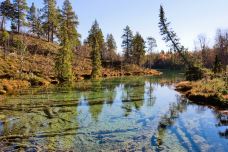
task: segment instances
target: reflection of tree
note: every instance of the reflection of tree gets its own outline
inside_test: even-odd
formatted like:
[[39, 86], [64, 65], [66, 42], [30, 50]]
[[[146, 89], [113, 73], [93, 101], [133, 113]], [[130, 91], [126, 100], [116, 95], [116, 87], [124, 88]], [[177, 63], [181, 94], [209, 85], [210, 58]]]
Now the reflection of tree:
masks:
[[[92, 99], [94, 100], [89, 100], [88, 103], [90, 110], [91, 116], [95, 119], [93, 120], [97, 121], [99, 116], [102, 111], [104, 102], [105, 102], [105, 98], [104, 94], [105, 90], [101, 84], [101, 81], [93, 81], [92, 84], [93, 87], [91, 93], [90, 91], [86, 97], [86, 99]], [[96, 102], [99, 104], [94, 105], [94, 102]]]
[[[218, 111], [215, 111], [215, 114], [218, 122], [216, 126], [219, 127], [221, 127], [228, 126], [228, 117], [227, 113], [222, 113]], [[228, 129], [226, 129], [222, 131], [219, 131], [219, 136], [224, 138], [228, 139]]]
[[184, 101], [182, 101], [181, 97], [177, 96], [177, 100], [178, 102], [172, 104], [169, 109], [167, 113], [166, 114], [162, 116], [157, 128], [158, 132], [157, 133], [157, 137], [153, 136], [151, 140], [153, 145], [154, 146], [156, 147], [156, 151], [160, 151], [160, 147], [163, 143], [164, 134], [166, 130], [167, 129], [172, 126], [175, 122], [175, 121], [179, 116], [179, 115], [185, 111], [186, 111], [188, 103]]
[[125, 113], [126, 117], [128, 115], [127, 113], [130, 113], [133, 107], [134, 108], [137, 110], [139, 110], [143, 104], [144, 102], [144, 96], [145, 80], [140, 79], [132, 80], [132, 78], [130, 82], [125, 82], [124, 84], [124, 88], [126, 95], [125, 99], [123, 100], [128, 101], [128, 107], [126, 107], [124, 108], [126, 113], [126, 115]]

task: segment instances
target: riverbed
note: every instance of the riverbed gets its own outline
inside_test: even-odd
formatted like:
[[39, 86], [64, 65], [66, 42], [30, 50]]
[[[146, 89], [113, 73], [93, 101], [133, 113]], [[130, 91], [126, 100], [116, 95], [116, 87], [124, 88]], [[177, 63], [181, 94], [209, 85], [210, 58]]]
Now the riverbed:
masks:
[[175, 91], [174, 83], [182, 80], [183, 76], [181, 73], [170, 74], [166, 73], [161, 76], [147, 77], [128, 77], [107, 79], [96, 81], [82, 81], [77, 83], [73, 86], [64, 86], [52, 87], [43, 89], [37, 88], [26, 90], [22, 90], [16, 95], [10, 96], [0, 103], [0, 151], [71, 151], [174, 151], [218, 151], [225, 152], [228, 148], [228, 114], [206, 106], [194, 104], [179, 93]]

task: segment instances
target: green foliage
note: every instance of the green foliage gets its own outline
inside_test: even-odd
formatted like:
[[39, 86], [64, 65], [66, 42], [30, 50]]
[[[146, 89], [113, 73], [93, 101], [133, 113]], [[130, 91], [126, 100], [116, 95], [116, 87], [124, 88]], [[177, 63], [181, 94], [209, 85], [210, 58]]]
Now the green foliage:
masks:
[[12, 1], [14, 2], [14, 11], [13, 24], [14, 22], [17, 27], [17, 32], [20, 33], [20, 29], [21, 27], [26, 25], [26, 20], [25, 20], [27, 9], [28, 11], [28, 7], [26, 1], [27, 0], [16, 0]]
[[73, 53], [72, 52], [72, 44], [70, 40], [69, 41], [69, 36], [67, 32], [67, 24], [65, 20], [62, 25], [61, 34], [61, 44], [62, 48], [59, 51], [56, 61], [55, 66], [57, 77], [60, 82], [72, 82], [74, 77], [73, 75], [72, 66]]
[[102, 70], [101, 60], [101, 56], [102, 50], [104, 46], [104, 39], [103, 34], [100, 28], [99, 29], [99, 25], [96, 20], [91, 28], [90, 32], [89, 30], [89, 35], [87, 39], [88, 41], [89, 46], [92, 48], [91, 57], [92, 55], [92, 70], [91, 77], [94, 79], [96, 79], [102, 76], [101, 70]]
[[2, 2], [1, 1], [0, 8], [0, 16], [2, 16], [2, 20], [1, 27], [2, 31], [5, 27], [4, 27], [6, 20], [7, 19], [11, 19], [13, 16], [13, 6], [11, 2], [9, 1], [11, 0], [6, 0]]
[[102, 76], [102, 72], [101, 57], [99, 48], [99, 44], [95, 36], [94, 42], [95, 41], [92, 47], [92, 71], [91, 76], [93, 79], [97, 79], [101, 77]]
[[203, 78], [204, 77], [204, 73], [201, 68], [196, 66], [191, 66], [193, 67], [188, 67], [185, 74], [186, 78], [186, 80], [192, 81], [196, 81]]
[[115, 52], [117, 48], [115, 40], [112, 34], [108, 34], [107, 36], [106, 43], [106, 50], [105, 54], [106, 58], [112, 61], [113, 61], [114, 56], [115, 58], [116, 53], [117, 52]]
[[57, 32], [56, 29], [58, 25], [58, 15], [56, 7], [56, 0], [44, 0], [44, 5], [43, 10], [42, 8], [43, 13], [42, 17], [44, 21], [44, 26], [43, 24], [45, 31], [45, 32], [48, 38], [47, 38], [49, 42], [51, 40], [53, 43], [54, 39], [54, 34]]
[[96, 44], [98, 48], [97, 48], [100, 52], [101, 55], [102, 51], [102, 50], [104, 46], [104, 37], [102, 31], [99, 26], [98, 21], [97, 23], [96, 19], [92, 26], [89, 32], [89, 37], [88, 35], [87, 41], [89, 45], [93, 50], [95, 45], [96, 47]]
[[124, 34], [122, 36], [123, 41], [122, 42], [122, 46], [124, 50], [124, 55], [126, 63], [131, 63], [132, 49], [133, 33], [130, 28], [131, 27], [127, 26], [126, 27], [124, 30]]
[[169, 45], [171, 49], [172, 50], [177, 51], [185, 64], [187, 66], [186, 79], [191, 81], [193, 80], [197, 80], [202, 79], [203, 75], [203, 71], [202, 71], [201, 67], [196, 66], [195, 67], [194, 62], [189, 55], [186, 48], [184, 48], [184, 46], [180, 44], [179, 38], [178, 38], [176, 33], [169, 27], [170, 23], [169, 21], [168, 23], [166, 16], [165, 18], [165, 13], [163, 8], [164, 7], [160, 6], [160, 15], [159, 13], [160, 20], [159, 24], [160, 32], [163, 37], [163, 40], [168, 43], [170, 43]]
[[180, 44], [180, 42], [179, 38], [178, 38], [176, 33], [169, 27], [170, 23], [169, 21], [168, 23], [166, 16], [165, 18], [165, 13], [163, 8], [164, 7], [160, 6], [160, 15], [159, 13], [160, 20], [159, 24], [160, 32], [163, 37], [163, 40], [168, 43], [169, 43], [169, 45], [171, 49], [172, 50], [177, 51], [181, 56], [183, 60], [187, 65], [189, 67], [191, 67], [193, 65], [189, 60], [184, 52], [186, 51], [186, 50], [183, 45]]
[[37, 15], [36, 8], [33, 2], [32, 5], [29, 10], [27, 16], [28, 24], [31, 29], [30, 32], [34, 34], [36, 33], [37, 29], [36, 25], [37, 27], [37, 19], [38, 21]]
[[5, 30], [3, 30], [2, 35], [0, 39], [2, 47], [3, 46], [4, 46], [8, 43], [9, 39], [9, 33]]
[[153, 49], [157, 47], [157, 43], [155, 38], [151, 37], [148, 37], [147, 39], [148, 49], [148, 53], [152, 54], [151, 53], [155, 50]]
[[132, 59], [136, 64], [140, 66], [141, 65], [142, 65], [145, 54], [145, 42], [142, 36], [138, 33], [135, 33], [137, 34], [133, 37], [132, 44]]
[[67, 29], [66, 28], [70, 41], [71, 39], [74, 47], [75, 45], [75, 47], [79, 45], [80, 45], [80, 39], [79, 41], [80, 35], [77, 30], [78, 29], [76, 29], [79, 24], [78, 18], [74, 11], [73, 10], [72, 6], [69, 0], [65, 0], [63, 4], [62, 13], [61, 15], [63, 16], [60, 18], [66, 21]]

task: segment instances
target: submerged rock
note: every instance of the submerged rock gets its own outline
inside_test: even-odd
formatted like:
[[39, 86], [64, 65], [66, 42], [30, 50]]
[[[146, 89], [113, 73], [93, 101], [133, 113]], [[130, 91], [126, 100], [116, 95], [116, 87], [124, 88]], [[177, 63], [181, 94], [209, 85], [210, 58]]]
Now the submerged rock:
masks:
[[44, 107], [43, 110], [47, 117], [47, 118], [51, 119], [54, 118], [54, 115], [52, 111], [49, 107]]

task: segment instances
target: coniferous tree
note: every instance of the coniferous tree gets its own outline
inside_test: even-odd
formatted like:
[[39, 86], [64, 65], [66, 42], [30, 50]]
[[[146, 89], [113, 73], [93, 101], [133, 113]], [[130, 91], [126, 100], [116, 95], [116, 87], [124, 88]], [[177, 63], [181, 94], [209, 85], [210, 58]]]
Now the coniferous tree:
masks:
[[28, 24], [31, 30], [29, 31], [34, 34], [35, 34], [37, 29], [37, 26], [36, 28], [38, 19], [37, 16], [36, 8], [33, 2], [32, 5], [29, 9], [27, 16]]
[[101, 57], [99, 47], [100, 47], [98, 41], [96, 37], [94, 37], [94, 42], [92, 48], [92, 69], [91, 78], [93, 79], [97, 79], [101, 77], [102, 75], [102, 70]]
[[61, 25], [61, 27], [62, 27], [60, 32], [61, 38], [61, 44], [62, 48], [59, 51], [56, 61], [55, 66], [57, 77], [60, 82], [72, 82], [73, 78], [72, 63], [73, 56], [72, 49], [72, 44], [69, 38], [69, 36], [67, 30], [67, 22], [64, 20]]
[[187, 57], [184, 52], [187, 50], [180, 44], [180, 42], [179, 38], [178, 38], [176, 33], [169, 27], [170, 23], [169, 21], [168, 23], [166, 16], [165, 18], [165, 13], [163, 8], [164, 7], [160, 6], [160, 15], [159, 13], [160, 20], [159, 24], [160, 32], [163, 37], [163, 40], [168, 43], [170, 43], [169, 45], [172, 50], [176, 51], [180, 54], [183, 59], [183, 60], [187, 65], [188, 67], [192, 67], [193, 65], [189, 59]]
[[11, 19], [13, 16], [13, 6], [11, 2], [9, 1], [11, 0], [6, 0], [2, 2], [1, 1], [0, 8], [0, 16], [2, 16], [1, 26], [1, 30], [3, 30], [5, 28], [5, 24], [6, 20]]
[[44, 21], [44, 26], [45, 32], [47, 36], [48, 41], [52, 41], [53, 43], [54, 39], [54, 35], [56, 34], [56, 30], [58, 25], [58, 15], [56, 7], [56, 0], [44, 0], [44, 5], [43, 10], [42, 8], [43, 13], [42, 17]]
[[40, 38], [42, 35], [43, 37], [44, 31], [42, 22], [42, 18], [41, 11], [40, 9], [37, 9], [37, 15], [36, 19], [37, 17], [35, 28], [36, 26], [36, 35]]
[[92, 49], [91, 55], [92, 59], [92, 70], [91, 77], [95, 79], [96, 79], [102, 76], [102, 72], [101, 57], [102, 50], [104, 46], [104, 40], [102, 32], [100, 28], [99, 29], [99, 25], [96, 20], [91, 28], [90, 32], [89, 30], [89, 35], [87, 39], [88, 42], [87, 42]]
[[125, 60], [128, 64], [129, 63], [131, 62], [132, 48], [133, 33], [130, 28], [131, 27], [127, 26], [126, 27], [124, 30], [124, 34], [122, 36], [123, 41], [122, 42], [122, 46], [124, 50], [124, 54]]
[[142, 66], [143, 59], [145, 55], [145, 42], [142, 36], [138, 33], [135, 33], [137, 34], [133, 37], [132, 44], [132, 58], [134, 62], [135, 63], [140, 66], [141, 64]]
[[[101, 58], [103, 59], [102, 55], [104, 47], [104, 37], [102, 31], [99, 26], [98, 21], [97, 23], [96, 19], [92, 26], [89, 32], [89, 35], [87, 39], [87, 43], [88, 43], [90, 47], [94, 49], [93, 46], [94, 48], [95, 44], [96, 42], [98, 46], [98, 50], [100, 51]], [[95, 39], [96, 37], [96, 41], [95, 43]]]
[[73, 46], [78, 46], [80, 43], [80, 39], [79, 41], [80, 35], [77, 31], [77, 27], [79, 24], [78, 18], [74, 11], [73, 10], [72, 6], [69, 0], [65, 0], [63, 4], [62, 15], [62, 19], [66, 21], [67, 31], [69, 38], [70, 39], [72, 40]]
[[197, 80], [202, 78], [203, 76], [203, 72], [201, 68], [195, 65], [194, 64], [193, 60], [188, 56], [187, 50], [184, 46], [180, 44], [180, 42], [179, 38], [178, 38], [176, 33], [169, 27], [170, 23], [169, 21], [168, 23], [166, 16], [165, 18], [165, 13], [163, 8], [164, 7], [160, 6], [160, 15], [159, 13], [160, 20], [159, 24], [160, 32], [163, 37], [163, 40], [168, 43], [170, 43], [170, 48], [175, 51], [177, 51], [180, 56], [187, 67], [186, 75], [186, 79], [189, 80]]
[[13, 21], [14, 23], [17, 27], [17, 32], [20, 33], [21, 27], [26, 25], [26, 20], [25, 20], [27, 9], [28, 11], [28, 7], [26, 1], [27, 0], [14, 0], [14, 14]]
[[112, 63], [113, 61], [113, 59], [116, 54], [116, 52], [115, 52], [117, 48], [115, 40], [112, 34], [108, 34], [106, 40], [107, 53], [107, 57]]

